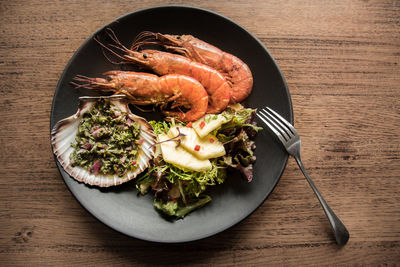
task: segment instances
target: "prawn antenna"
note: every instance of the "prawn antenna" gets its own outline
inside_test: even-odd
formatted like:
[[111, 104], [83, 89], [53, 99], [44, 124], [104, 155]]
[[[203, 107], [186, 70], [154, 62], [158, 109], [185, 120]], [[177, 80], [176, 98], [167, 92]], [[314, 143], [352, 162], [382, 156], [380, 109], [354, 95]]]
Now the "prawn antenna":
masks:
[[[83, 75], [77, 74], [70, 83], [70, 84], [74, 85], [76, 89], [81, 88], [90, 89], [94, 89], [94, 87], [99, 86], [103, 86], [107, 87], [107, 84], [95, 78], [91, 78]], [[80, 82], [82, 83], [77, 83]]]
[[142, 112], [148, 113], [149, 112], [154, 112], [155, 110], [155, 108], [153, 107], [150, 109], [144, 109], [140, 107], [138, 106], [140, 105], [134, 104], [133, 105], [134, 107]]
[[121, 50], [121, 51], [128, 52], [129, 52], [129, 49], [122, 44], [117, 37], [115, 33], [111, 28], [107, 27], [105, 30], [105, 31], [107, 34], [116, 45], [110, 45], [112, 46]]
[[149, 44], [159, 44], [159, 41], [157, 41], [156, 34], [152, 32], [148, 31], [143, 31], [136, 36], [132, 44], [131, 49], [131, 50], [136, 51], [138, 51], [141, 46]]
[[75, 82], [71, 81], [70, 84], [76, 87], [74, 88], [77, 89], [82, 88], [89, 89], [93, 89], [91, 88], [89, 83], [83, 84], [79, 84]]
[[[91, 78], [90, 78], [86, 76], [82, 75], [77, 74], [70, 83], [71, 84], [77, 89], [80, 88], [91, 89]], [[84, 82], [81, 84], [76, 82]]]
[[84, 85], [76, 83], [72, 81], [69, 83], [74, 86], [76, 88], [80, 88], [84, 86]]
[[93, 38], [102, 48], [102, 52], [104, 56], [110, 63], [118, 65], [121, 64], [126, 64], [126, 62], [116, 62], [109, 58], [105, 52], [105, 50], [106, 50], [118, 58], [125, 60], [124, 56], [121, 55], [116, 52], [109, 47], [104, 44], [100, 41], [98, 36], [97, 36]]
[[143, 31], [141, 32], [135, 37], [134, 42], [138, 42], [142, 39], [143, 39], [147, 38], [146, 39], [150, 37], [153, 37], [154, 40], [156, 36], [156, 34], [150, 31]]
[[105, 30], [106, 35], [116, 44], [110, 44], [106, 45], [100, 41], [100, 40], [99, 36], [94, 37], [94, 39], [102, 48], [102, 52], [104, 56], [110, 63], [118, 65], [125, 64], [129, 64], [128, 62], [124, 61], [120, 62], [116, 62], [109, 57], [105, 52], [105, 50], [106, 50], [118, 58], [124, 60], [126, 60], [125, 56], [120, 54], [113, 49], [111, 48], [114, 48], [119, 51], [125, 53], [129, 53], [130, 50], [121, 43], [117, 37], [115, 33], [111, 28], [107, 27]]

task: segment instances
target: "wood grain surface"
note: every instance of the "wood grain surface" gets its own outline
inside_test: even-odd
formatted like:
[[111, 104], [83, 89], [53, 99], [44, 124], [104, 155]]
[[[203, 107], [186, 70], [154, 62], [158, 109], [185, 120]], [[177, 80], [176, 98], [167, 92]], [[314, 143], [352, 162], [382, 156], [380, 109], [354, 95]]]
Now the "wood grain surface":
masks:
[[[166, 1], [158, 0], [124, 1], [0, 1], [0, 246], [0, 266], [66, 266], [73, 265], [128, 266], [186, 265], [201, 266], [217, 265], [226, 266], [373, 265], [392, 266], [400, 263], [400, 16], [400, 1], [373, 0], [336, 1], [316, 0], [294, 1]], [[164, 4], [182, 4], [209, 9], [231, 18], [246, 28], [262, 41], [277, 61], [286, 78], [292, 97], [296, 127], [302, 137], [302, 158], [314, 181], [328, 202], [350, 230], [350, 242], [345, 247], [338, 247], [335, 243], [323, 211], [293, 159], [289, 160], [287, 167], [278, 185], [267, 201], [245, 221], [218, 235], [195, 243], [172, 245], [154, 244], [130, 238], [112, 230], [95, 219], [80, 206], [65, 186], [56, 166], [51, 150], [49, 134], [49, 116], [55, 87], [66, 64], [78, 47], [96, 30], [123, 14], [139, 9]]]

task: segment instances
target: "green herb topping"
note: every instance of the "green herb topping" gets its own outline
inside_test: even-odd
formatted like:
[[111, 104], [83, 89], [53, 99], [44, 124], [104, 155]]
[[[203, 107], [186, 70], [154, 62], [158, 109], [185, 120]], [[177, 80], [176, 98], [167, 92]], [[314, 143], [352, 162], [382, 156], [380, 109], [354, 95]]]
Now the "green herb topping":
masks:
[[139, 139], [141, 125], [137, 123], [129, 117], [127, 113], [122, 111], [116, 106], [105, 100], [98, 100], [89, 111], [84, 114], [80, 122], [77, 134], [75, 140], [77, 142], [70, 145], [75, 149], [71, 154], [70, 159], [72, 166], [78, 166], [87, 170], [91, 173], [98, 174], [112, 175], [116, 174], [121, 177], [127, 172], [136, 168], [138, 152], [141, 141]]

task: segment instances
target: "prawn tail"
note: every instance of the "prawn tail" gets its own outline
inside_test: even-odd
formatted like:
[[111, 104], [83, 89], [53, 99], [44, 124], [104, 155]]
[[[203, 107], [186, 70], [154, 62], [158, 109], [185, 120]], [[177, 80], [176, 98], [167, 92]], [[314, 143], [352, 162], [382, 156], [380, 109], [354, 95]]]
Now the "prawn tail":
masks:
[[201, 118], [205, 113], [200, 113], [191, 110], [186, 112], [186, 113], [183, 111], [178, 107], [176, 109], [177, 111], [166, 110], [162, 110], [162, 113], [167, 116], [169, 117], [173, 117], [179, 121], [184, 122], [195, 121]]
[[217, 114], [225, 110], [228, 105], [230, 101], [230, 92], [227, 97], [225, 96], [220, 96], [216, 95], [216, 94], [209, 97], [210, 101], [209, 105], [208, 105], [206, 113], [209, 114]]
[[231, 87], [231, 98], [230, 103], [232, 104], [241, 102], [248, 97], [252, 90], [253, 84], [253, 77], [250, 68], [242, 60], [235, 56], [224, 52], [223, 57], [220, 63], [219, 69], [223, 74], [226, 79], [229, 83]]
[[182, 111], [176, 111], [162, 110], [162, 113], [167, 116], [176, 118], [177, 119], [181, 121], [186, 121], [185, 118], [186, 117], [184, 112]]
[[204, 97], [200, 97], [197, 102], [192, 100], [194, 99], [182, 99], [178, 101], [179, 105], [185, 107], [189, 109], [188, 111], [184, 112], [178, 108], [179, 111], [165, 112], [163, 112], [178, 119], [182, 121], [195, 121], [199, 119], [206, 114], [207, 109], [208, 105], [208, 97], [206, 94]]

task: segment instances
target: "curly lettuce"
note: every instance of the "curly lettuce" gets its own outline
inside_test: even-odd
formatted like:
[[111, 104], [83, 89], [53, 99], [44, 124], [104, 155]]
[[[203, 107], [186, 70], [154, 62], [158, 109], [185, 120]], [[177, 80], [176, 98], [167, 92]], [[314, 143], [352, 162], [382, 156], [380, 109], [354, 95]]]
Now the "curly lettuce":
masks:
[[[220, 115], [225, 117], [227, 122], [222, 124], [220, 128], [215, 130], [213, 133], [224, 146], [226, 152], [225, 156], [211, 160], [212, 169], [206, 171], [198, 172], [178, 167], [164, 161], [161, 154], [152, 161], [147, 173], [143, 175], [137, 180], [136, 185], [137, 189], [140, 194], [145, 194], [151, 191], [154, 196], [154, 206], [157, 210], [166, 215], [178, 218], [182, 218], [197, 209], [205, 205], [211, 201], [211, 197], [205, 194], [209, 187], [221, 184], [225, 181], [228, 169], [235, 169], [239, 171], [246, 180], [250, 182], [253, 177], [253, 165], [256, 159], [254, 154], [255, 146], [254, 139], [258, 131], [263, 128], [258, 127], [254, 121], [255, 109], [245, 108], [241, 107], [229, 108]], [[163, 121], [150, 121], [156, 135], [167, 133], [171, 127], [175, 127], [175, 123], [173, 119], [169, 122]]]
[[260, 126], [259, 128], [254, 120], [256, 110], [248, 108], [241, 108], [237, 109], [228, 109], [226, 112], [232, 116], [232, 119], [227, 123], [221, 126], [221, 128], [217, 130], [216, 136], [224, 145], [227, 154], [223, 158], [224, 164], [230, 168], [237, 169], [248, 182], [251, 182], [253, 178], [253, 165], [256, 160], [254, 153], [256, 146], [254, 140], [258, 131], [262, 129]]

